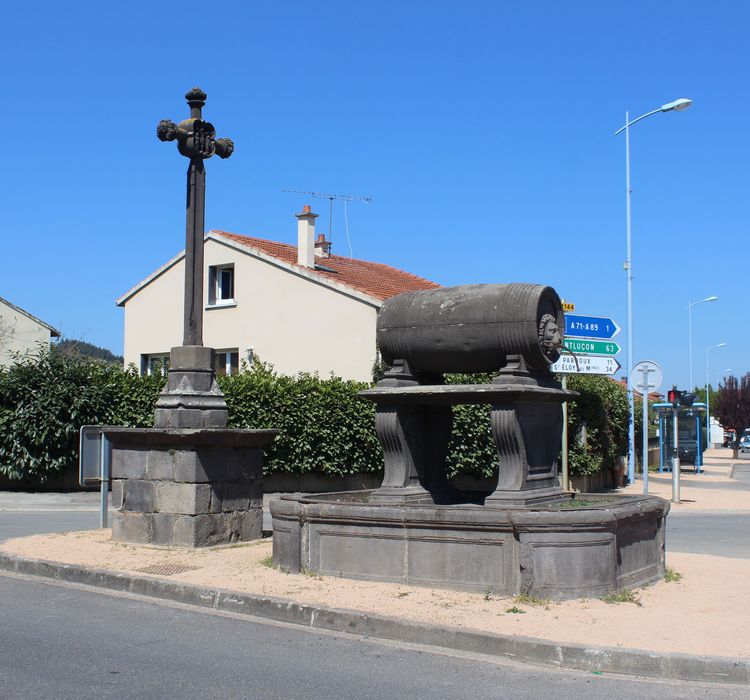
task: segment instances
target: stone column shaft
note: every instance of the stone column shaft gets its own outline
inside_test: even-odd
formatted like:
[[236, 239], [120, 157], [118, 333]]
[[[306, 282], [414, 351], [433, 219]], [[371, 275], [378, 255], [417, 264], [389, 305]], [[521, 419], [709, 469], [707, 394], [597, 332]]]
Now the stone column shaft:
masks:
[[202, 160], [193, 158], [190, 163], [187, 173], [185, 276], [184, 318], [184, 331], [183, 346], [203, 346], [203, 290], [204, 276], [203, 272], [204, 252], [205, 202], [205, 168]]

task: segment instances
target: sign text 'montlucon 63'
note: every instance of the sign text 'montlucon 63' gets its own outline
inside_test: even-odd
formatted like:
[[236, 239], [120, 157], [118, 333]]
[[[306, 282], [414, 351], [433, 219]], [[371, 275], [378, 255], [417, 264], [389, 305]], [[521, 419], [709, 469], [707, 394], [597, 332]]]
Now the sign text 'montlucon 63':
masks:
[[572, 352], [577, 354], [582, 353], [598, 355], [617, 355], [620, 351], [620, 347], [615, 341], [606, 341], [572, 338], [565, 339], [565, 347]]

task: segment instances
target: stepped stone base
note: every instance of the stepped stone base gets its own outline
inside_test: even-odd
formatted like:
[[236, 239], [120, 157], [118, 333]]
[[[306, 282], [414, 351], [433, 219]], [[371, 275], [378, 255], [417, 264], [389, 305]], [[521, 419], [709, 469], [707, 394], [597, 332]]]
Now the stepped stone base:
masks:
[[257, 539], [262, 536], [262, 448], [274, 439], [276, 430], [154, 429], [111, 428], [105, 432], [112, 445], [112, 503], [117, 510], [112, 517], [112, 538], [117, 541], [168, 546], [200, 547]]
[[170, 366], [167, 383], [155, 406], [155, 427], [168, 430], [173, 429], [199, 428], [215, 429], [226, 428], [228, 415], [225, 399], [216, 381], [214, 370], [215, 350], [209, 347], [201, 346], [175, 346], [170, 351]]

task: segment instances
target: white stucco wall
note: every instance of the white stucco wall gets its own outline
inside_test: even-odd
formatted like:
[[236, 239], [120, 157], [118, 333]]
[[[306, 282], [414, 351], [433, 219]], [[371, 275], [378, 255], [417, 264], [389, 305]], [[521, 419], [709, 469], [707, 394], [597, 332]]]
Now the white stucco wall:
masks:
[[[322, 377], [332, 373], [343, 378], [369, 381], [375, 356], [376, 305], [340, 292], [209, 238], [205, 246], [205, 279], [204, 300], [208, 299], [208, 266], [235, 264], [234, 306], [204, 309], [204, 343], [217, 349], [238, 348], [241, 360], [246, 357], [246, 349], [252, 348], [255, 356], [273, 364], [279, 373], [318, 372]], [[141, 355], [163, 353], [182, 342], [184, 261], [180, 260], [125, 303], [125, 361], [140, 367]]]
[[51, 336], [50, 329], [0, 300], [0, 366], [7, 366], [13, 363], [13, 358], [16, 353], [24, 355], [38, 352], [40, 348], [49, 348]]

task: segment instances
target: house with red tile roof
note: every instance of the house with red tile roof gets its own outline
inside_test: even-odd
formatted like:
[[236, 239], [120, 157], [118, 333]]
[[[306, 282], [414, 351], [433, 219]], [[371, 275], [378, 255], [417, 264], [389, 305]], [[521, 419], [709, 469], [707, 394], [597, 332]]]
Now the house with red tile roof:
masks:
[[[390, 266], [332, 254], [330, 242], [315, 232], [315, 215], [307, 205], [298, 216], [297, 246], [218, 230], [206, 232], [204, 252], [204, 344], [216, 349], [217, 373], [235, 372], [244, 363], [259, 359], [272, 364], [279, 373], [317, 372], [322, 376], [333, 375], [369, 382], [376, 357], [375, 333], [377, 312], [385, 299], [401, 292], [437, 288], [439, 284]], [[125, 311], [125, 363], [134, 363], [144, 373], [151, 372], [158, 362], [168, 361], [170, 348], [182, 342], [184, 250], [115, 301]]]

